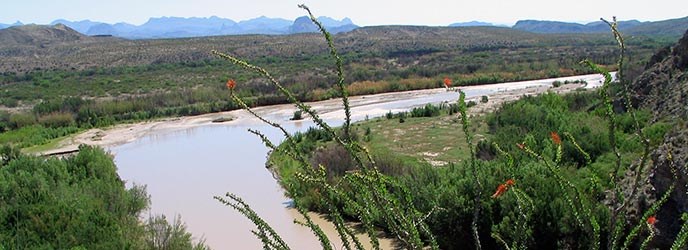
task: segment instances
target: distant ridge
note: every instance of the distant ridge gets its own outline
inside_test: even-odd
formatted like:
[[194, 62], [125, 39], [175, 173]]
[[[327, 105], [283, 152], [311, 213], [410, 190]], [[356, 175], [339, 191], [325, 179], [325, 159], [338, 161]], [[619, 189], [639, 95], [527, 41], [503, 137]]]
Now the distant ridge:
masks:
[[[294, 57], [315, 56], [324, 51], [319, 34], [309, 33], [302, 33], [288, 36], [256, 35], [224, 36], [198, 38], [125, 40], [116, 38], [82, 36], [84, 40], [60, 43], [56, 42], [49, 46], [28, 46], [21, 44], [0, 42], [0, 52], [2, 56], [0, 63], [0, 72], [28, 72], [38, 69], [61, 69], [80, 70], [96, 67], [110, 67], [203, 61], [216, 59], [208, 52], [214, 49], [230, 52], [242, 58], [263, 58], [267, 56]], [[547, 43], [558, 43], [578, 40], [578, 37], [539, 35], [503, 27], [465, 27], [380, 26], [358, 28], [352, 31], [334, 35], [340, 53], [364, 52], [388, 56], [416, 56], [446, 50], [490, 50], [513, 47], [530, 46], [537, 41], [547, 41]], [[587, 36], [594, 40], [608, 41], [609, 37]], [[0, 38], [8, 30], [0, 30]]]
[[[53, 21], [50, 25], [62, 24], [82, 34], [90, 36], [114, 36], [133, 39], [170, 38], [196, 37], [226, 35], [260, 34], [277, 35], [318, 32], [317, 28], [306, 18], [301, 17], [294, 21], [278, 18], [271, 18], [263, 16], [248, 20], [237, 22], [230, 19], [214, 16], [206, 18], [193, 17], [189, 18], [173, 17], [163, 17], [151, 18], [145, 23], [138, 26], [125, 23], [111, 24], [87, 20], [75, 21], [60, 19]], [[317, 19], [332, 33], [347, 32], [359, 27], [348, 18], [337, 20], [324, 16]], [[0, 23], [0, 30], [11, 26], [24, 25], [20, 23], [12, 25]]]
[[[563, 22], [532, 20], [520, 20], [511, 28], [536, 33], [606, 33], [610, 31], [608, 25], [601, 21], [584, 24]], [[658, 35], [680, 37], [688, 28], [688, 16], [683, 18], [671, 19], [662, 21], [648, 22], [641, 22], [636, 20], [624, 21], [619, 21], [619, 30], [625, 33], [636, 35]]]
[[[74, 22], [62, 19], [55, 20], [51, 24], [63, 24], [82, 34], [90, 36], [111, 36], [134, 39], [180, 38], [229, 35], [244, 35], [251, 34], [274, 35], [284, 35], [317, 32], [317, 28], [304, 16], [300, 17], [293, 21], [280, 18], [261, 17], [237, 22], [230, 19], [213, 16], [205, 18], [197, 18], [163, 17], [151, 18], [145, 23], [139, 26], [126, 23], [111, 24], [86, 20]], [[606, 33], [610, 31], [608, 25], [600, 21], [583, 24], [567, 22], [532, 20], [520, 20], [511, 28], [517, 30], [543, 34], [600, 33]], [[619, 26], [622, 32], [632, 35], [648, 35], [655, 36], [680, 37], [688, 28], [688, 17], [642, 23], [638, 20], [620, 21]], [[360, 28], [348, 18], [338, 20], [323, 16], [317, 19], [333, 34], [347, 32]], [[477, 21], [451, 23], [448, 27], [470, 27], [481, 26], [508, 27], [487, 22]], [[16, 26], [24, 26], [20, 21], [13, 24], [0, 24], [0, 29]]]
[[1, 24], [0, 22], [0, 29], [2, 29], [14, 26], [19, 26], [24, 25], [24, 24], [18, 21], [13, 24]]
[[52, 25], [54, 26], [36, 25], [31, 25], [15, 26], [0, 30], [0, 43], [6, 45], [30, 45], [43, 46], [56, 43], [64, 43], [68, 42], [72, 43], [82, 41], [87, 41], [92, 39], [62, 24]]
[[476, 21], [471, 21], [469, 22], [463, 22], [453, 23], [448, 26], [451, 27], [466, 27], [485, 26], [495, 26], [494, 24], [486, 22]]

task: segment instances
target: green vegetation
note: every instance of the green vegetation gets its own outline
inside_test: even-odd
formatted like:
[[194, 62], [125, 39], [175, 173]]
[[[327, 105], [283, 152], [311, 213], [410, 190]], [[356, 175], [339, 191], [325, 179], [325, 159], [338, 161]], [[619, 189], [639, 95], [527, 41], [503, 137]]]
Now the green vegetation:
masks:
[[[614, 156], [608, 141], [608, 126], [604, 116], [604, 106], [600, 105], [594, 92], [578, 92], [563, 96], [549, 93], [534, 97], [526, 97], [516, 102], [504, 104], [498, 112], [474, 119], [470, 130], [479, 140], [475, 154], [479, 159], [479, 175], [484, 187], [496, 187], [505, 180], [514, 179], [530, 201], [527, 225], [516, 225], [522, 215], [512, 209], [518, 201], [516, 196], [508, 196], [503, 199], [488, 199], [481, 202], [483, 214], [479, 222], [481, 244], [488, 249], [497, 248], [500, 243], [490, 237], [496, 231], [506, 240], [523, 236], [511, 231], [516, 226], [526, 226], [529, 240], [523, 246], [536, 249], [571, 248], [584, 247], [594, 239], [585, 239], [585, 232], [580, 231], [560, 189], [552, 187], [557, 185], [552, 178], [544, 174], [548, 169], [516, 145], [521, 143], [550, 160], [556, 158], [556, 145], [552, 143], [551, 131], [569, 135], [577, 140], [563, 139], [560, 166], [563, 176], [577, 186], [584, 187], [585, 206], [591, 207], [592, 214], [599, 222], [608, 219], [609, 215], [603, 204], [605, 193], [612, 185], [606, 175], [614, 166]], [[406, 190], [414, 190], [413, 202], [421, 213], [428, 213], [435, 207], [444, 208], [435, 211], [428, 216], [429, 226], [441, 249], [455, 249], [472, 240], [469, 227], [472, 214], [470, 197], [474, 195], [475, 190], [471, 188], [472, 176], [469, 171], [470, 151], [460, 127], [460, 118], [449, 114], [449, 108], [444, 108], [439, 116], [407, 116], [406, 121], [400, 124], [392, 114], [392, 119], [381, 118], [355, 124], [353, 132], [364, 135], [362, 143], [370, 150], [380, 171], [401, 182]], [[306, 132], [294, 135], [296, 146], [308, 159], [312, 168], [317, 169], [319, 164], [326, 166], [325, 171], [331, 185], [341, 182], [348, 172], [359, 169], [345, 151], [322, 130], [310, 129]], [[279, 150], [271, 155], [271, 165], [277, 168], [282, 184], [300, 204], [311, 210], [327, 212], [327, 207], [319, 193], [310, 192], [296, 177], [300, 164], [283, 153], [288, 145], [281, 145]], [[618, 146], [627, 166], [642, 153], [643, 146], [635, 137], [629, 112], [619, 115]], [[658, 122], [643, 127], [655, 143], [670, 129], [670, 123]], [[645, 110], [637, 114], [642, 124], [648, 124], [650, 115]], [[495, 145], [503, 145], [502, 149], [513, 158], [502, 158]], [[602, 233], [611, 230], [603, 227]], [[355, 219], [356, 214], [347, 214]], [[342, 187], [347, 192], [355, 192]]]
[[[250, 107], [286, 103], [287, 99], [275, 93], [276, 88], [256, 74], [231, 67], [230, 63], [210, 57], [207, 52], [212, 48], [222, 48], [247, 57], [280, 77], [279, 81], [301, 101], [316, 101], [338, 97], [331, 71], [322, 66], [329, 64], [327, 52], [321, 49], [322, 43], [315, 42], [312, 34], [289, 36], [236, 36], [188, 39], [144, 40], [121, 42], [112, 40], [80, 44], [66, 44], [33, 51], [42, 55], [41, 60], [35, 60], [22, 54], [8, 54], [0, 74], [0, 105], [17, 109], [10, 112], [0, 111], [0, 130], [15, 134], [10, 137], [21, 138], [24, 133], [12, 131], [28, 126], [41, 125], [40, 137], [25, 141], [3, 141], [23, 147], [43, 144], [55, 138], [84, 129], [109, 126], [117, 123], [142, 121], [164, 117], [185, 116], [239, 109], [224, 93], [220, 84], [231, 78], [238, 82], [237, 93]], [[350, 72], [344, 82], [349, 94], [358, 95], [442, 87], [442, 78], [449, 77], [459, 86], [534, 79], [592, 73], [590, 69], [577, 64], [583, 59], [590, 59], [614, 70], [615, 44], [612, 38], [595, 35], [536, 35], [508, 29], [484, 28], [377, 27], [338, 35], [333, 38], [342, 42], [341, 57], [343, 70]], [[631, 65], [644, 65], [654, 50], [666, 45], [667, 41], [650, 37], [635, 37], [628, 42], [633, 50]], [[425, 38], [411, 43], [404, 33]], [[76, 49], [81, 48], [80, 57], [66, 56]], [[176, 56], [169, 55], [170, 49], [177, 52]], [[57, 132], [47, 128], [65, 128]]]
[[[464, 92], [460, 92], [456, 110], [451, 106], [445, 108], [429, 106], [397, 114], [388, 113], [385, 118], [352, 125], [347, 122], [341, 129], [334, 129], [322, 122], [315, 112], [298, 100], [265, 70], [227, 54], [215, 54], [244, 69], [261, 73], [302, 111], [312, 116], [318, 127], [291, 136], [280, 125], [266, 121], [284, 132], [285, 140], [279, 147], [254, 130], [272, 150], [270, 164], [297, 208], [305, 218], [305, 222], [296, 222], [311, 228], [324, 249], [332, 249], [329, 240], [305, 213], [306, 209], [323, 212], [331, 218], [346, 249], [362, 249], [360, 242], [343, 222], [344, 218], [360, 221], [364, 232], [370, 237], [373, 247], [378, 248], [375, 230], [385, 230], [405, 249], [461, 249], [471, 244], [477, 249], [624, 249], [650, 246], [657, 235], [656, 215], [677, 185], [677, 170], [670, 165], [674, 178], [665, 192], [659, 193], [653, 201], [638, 192], [647, 176], [649, 151], [673, 125], [671, 121], [650, 122], [648, 111], [637, 111], [630, 103], [628, 83], [623, 72], [619, 72], [620, 83], [613, 89], [611, 75], [599, 66], [585, 62], [592, 70], [605, 76], [604, 85], [595, 93], [578, 92], [564, 97], [550, 93], [503, 105], [499, 111], [484, 118], [487, 128], [476, 127], [468, 118]], [[434, 139], [450, 137], [438, 134], [437, 129], [459, 131], [464, 134], [446, 145], [465, 145], [464, 159], [439, 167], [430, 166], [416, 154], [381, 145], [388, 141], [397, 142], [413, 133], [421, 134], [420, 138], [415, 138], [412, 152], [421, 150], [440, 151]], [[290, 249], [279, 237], [239, 196], [229, 194], [215, 198], [245, 215], [258, 227], [257, 235], [267, 249]], [[623, 70], [625, 52], [624, 41], [613, 22], [609, 24], [621, 48], [618, 65]], [[679, 248], [686, 242], [685, 221], [680, 233], [663, 237], [673, 240], [673, 248]], [[341, 67], [329, 33], [321, 29], [336, 61], [341, 80]], [[235, 102], [259, 118], [231, 88], [230, 93]], [[343, 99], [345, 114], [349, 117], [346, 88], [340, 84], [338, 90]], [[474, 135], [476, 131], [488, 131], [481, 139]], [[455, 118], [454, 126], [441, 126]], [[380, 122], [378, 134], [372, 130]]]
[[[136, 186], [125, 188], [124, 182], [117, 176], [115, 165], [111, 157], [101, 149], [83, 146], [77, 155], [61, 159], [45, 158], [23, 155], [14, 147], [5, 146], [1, 148], [0, 181], [0, 249], [206, 249], [202, 241], [194, 244], [191, 237], [180, 220], [176, 220], [172, 226], [162, 217], [157, 217], [145, 223], [139, 221], [140, 214], [148, 207], [149, 199], [144, 186]], [[165, 241], [159, 241], [164, 237]]]
[[298, 110], [294, 112], [292, 118], [289, 119], [291, 120], [301, 120], [303, 119], [302, 114], [303, 112], [300, 110]]
[[[150, 88], [133, 89], [127, 85], [141, 79], [120, 80], [143, 67], [132, 66], [85, 73], [64, 74], [60, 70], [22, 74], [3, 74], [2, 102], [7, 106], [34, 105], [30, 113], [5, 113], [1, 115], [5, 142], [23, 146], [38, 144], [83, 128], [105, 126], [118, 122], [241, 108], [283, 132], [286, 140], [278, 147], [259, 132], [253, 130], [273, 152], [270, 161], [289, 197], [306, 220], [298, 223], [311, 228], [324, 249], [333, 249], [330, 241], [305, 211], [312, 210], [327, 213], [346, 249], [364, 248], [346, 220], [357, 220], [375, 248], [379, 248], [378, 233], [382, 229], [406, 249], [457, 249], [472, 245], [477, 249], [624, 249], [649, 246], [657, 234], [655, 215], [675, 189], [677, 177], [652, 203], [638, 192], [647, 173], [649, 151], [674, 125], [673, 121], [650, 122], [649, 112], [635, 110], [630, 101], [625, 75], [620, 73], [621, 88], [611, 88], [611, 75], [603, 68], [624, 70], [625, 44], [614, 23], [610, 23], [622, 52], [617, 63], [609, 41], [579, 37], [543, 37], [523, 43], [492, 39], [460, 45], [458, 50], [415, 47], [394, 50], [384, 47], [368, 52], [347, 52], [340, 58], [331, 37], [303, 5], [324, 36], [336, 66], [336, 79], [323, 76], [330, 71], [317, 68], [276, 79], [266, 70], [225, 53], [212, 52], [234, 66], [229, 74], [240, 82], [237, 87], [228, 84], [230, 95], [222, 98], [222, 91], [200, 82], [221, 83], [229, 76], [210, 65], [227, 66], [210, 59], [186, 68], [173, 63], [152, 66], [142, 74], [153, 79]], [[149, 202], [142, 187], [125, 188], [110, 157], [101, 150], [84, 146], [76, 156], [59, 159], [24, 156], [14, 147], [2, 147], [0, 173], [0, 248], [148, 249], [169, 248], [204, 249], [203, 242], [195, 244], [178, 217], [171, 225], [164, 217], [153, 216], [142, 224], [137, 218]], [[550, 93], [503, 105], [497, 113], [469, 121], [466, 109], [478, 103], [466, 101], [462, 91], [456, 104], [423, 107], [352, 125], [348, 95], [442, 86], [441, 75], [448, 75], [461, 85], [565, 75], [594, 71], [605, 75], [605, 83], [598, 94], [581, 92], [563, 97]], [[256, 105], [291, 102], [299, 108], [293, 117], [310, 116], [319, 127], [291, 136], [281, 125], [265, 120], [251, 110]], [[244, 215], [256, 225], [254, 232], [266, 249], [289, 249], [279, 235], [237, 195], [214, 198]], [[341, 96], [347, 121], [341, 129], [330, 128], [304, 100], [315, 100]], [[292, 49], [290, 68], [305, 64], [324, 65], [324, 52], [311, 54]], [[688, 236], [685, 220], [672, 246], [682, 248]], [[165, 79], [185, 72], [195, 70], [209, 78]], [[581, 57], [591, 58], [607, 67], [587, 63], [589, 68], [575, 64]], [[280, 65], [282, 58], [264, 57], [269, 66]], [[343, 69], [354, 71], [352, 82], [344, 82]], [[78, 83], [95, 79], [101, 84], [80, 88]], [[656, 44], [650, 42], [639, 50], [640, 58]], [[276, 68], [277, 73], [293, 72], [286, 66]], [[367, 46], [350, 41], [348, 49]], [[17, 138], [39, 134], [27, 142]], [[622, 104], [615, 104], [611, 97], [619, 95]], [[628, 203], [640, 203], [631, 209]]]

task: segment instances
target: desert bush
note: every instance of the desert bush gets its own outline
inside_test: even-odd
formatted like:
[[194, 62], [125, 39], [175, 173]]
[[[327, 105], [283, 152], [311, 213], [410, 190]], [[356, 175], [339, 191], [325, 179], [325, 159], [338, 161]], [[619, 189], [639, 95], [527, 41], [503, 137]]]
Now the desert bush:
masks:
[[186, 226], [179, 215], [170, 223], [164, 215], [151, 215], [145, 222], [144, 226], [145, 234], [144, 247], [141, 249], [152, 250], [179, 249], [180, 250], [206, 250], [210, 248], [205, 245], [205, 241], [202, 239], [195, 243], [192, 235], [187, 230]]
[[16, 114], [11, 114], [9, 117], [9, 121], [8, 121], [10, 128], [15, 129], [17, 129], [31, 125], [37, 124], [37, 120], [35, 116], [31, 114], [19, 113], [14, 113]]
[[426, 104], [425, 106], [421, 107], [413, 108], [410, 112], [410, 116], [413, 117], [432, 117], [440, 115], [440, 107], [430, 104]]
[[296, 110], [298, 111], [294, 111], [292, 118], [289, 119], [291, 120], [301, 120], [303, 119], [302, 115], [302, 111], [300, 110]]
[[75, 125], [75, 121], [72, 113], [60, 112], [54, 112], [56, 113], [51, 113], [38, 117], [38, 123], [46, 127], [57, 128], [63, 127], [74, 126]]

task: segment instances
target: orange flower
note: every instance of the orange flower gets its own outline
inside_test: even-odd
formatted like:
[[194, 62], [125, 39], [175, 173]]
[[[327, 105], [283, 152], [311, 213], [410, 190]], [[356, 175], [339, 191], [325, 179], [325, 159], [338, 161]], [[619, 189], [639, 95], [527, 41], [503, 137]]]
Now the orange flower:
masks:
[[561, 145], [561, 139], [557, 132], [554, 132], [554, 131], [550, 133], [550, 136], [553, 142], [557, 145]]
[[236, 83], [233, 79], [229, 79], [226, 84], [226, 85], [228, 89], [233, 90], [235, 88], [236, 84]]
[[452, 82], [450, 78], [446, 77], [445, 77], [443, 81], [444, 84], [446, 88], [449, 88], [452, 84]]
[[515, 181], [512, 179], [507, 179], [505, 183], [499, 185], [497, 188], [496, 192], [490, 197], [495, 198], [496, 198], [502, 195], [507, 191], [509, 187], [515, 185]]
[[508, 187], [504, 184], [500, 184], [497, 188], [496, 192], [490, 197], [492, 198], [496, 198], [502, 195], [507, 191]]
[[525, 148], [525, 144], [521, 143], [518, 143], [516, 144], [519, 149], [523, 150]]
[[653, 225], [655, 224], [657, 220], [655, 216], [653, 216], [655, 215], [651, 216], [647, 218], [647, 222], [649, 225]]

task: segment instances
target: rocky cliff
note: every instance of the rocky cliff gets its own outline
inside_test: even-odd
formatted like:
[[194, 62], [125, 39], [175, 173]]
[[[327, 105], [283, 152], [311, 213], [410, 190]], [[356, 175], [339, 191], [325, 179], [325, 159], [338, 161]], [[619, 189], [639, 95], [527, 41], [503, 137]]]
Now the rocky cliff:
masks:
[[653, 57], [645, 72], [640, 75], [632, 84], [633, 93], [642, 106], [652, 110], [655, 121], [664, 120], [676, 124], [666, 135], [663, 142], [651, 153], [650, 157], [652, 161], [649, 178], [651, 194], [655, 199], [659, 199], [669, 188], [674, 181], [674, 168], [677, 177], [675, 190], [656, 215], [658, 221], [656, 226], [659, 231], [658, 237], [653, 241], [653, 247], [661, 249], [669, 249], [683, 223], [680, 219], [682, 214], [688, 212], [688, 189], [686, 185], [688, 181], [688, 127], [687, 123], [688, 119], [688, 31], [675, 46], [661, 51]]

